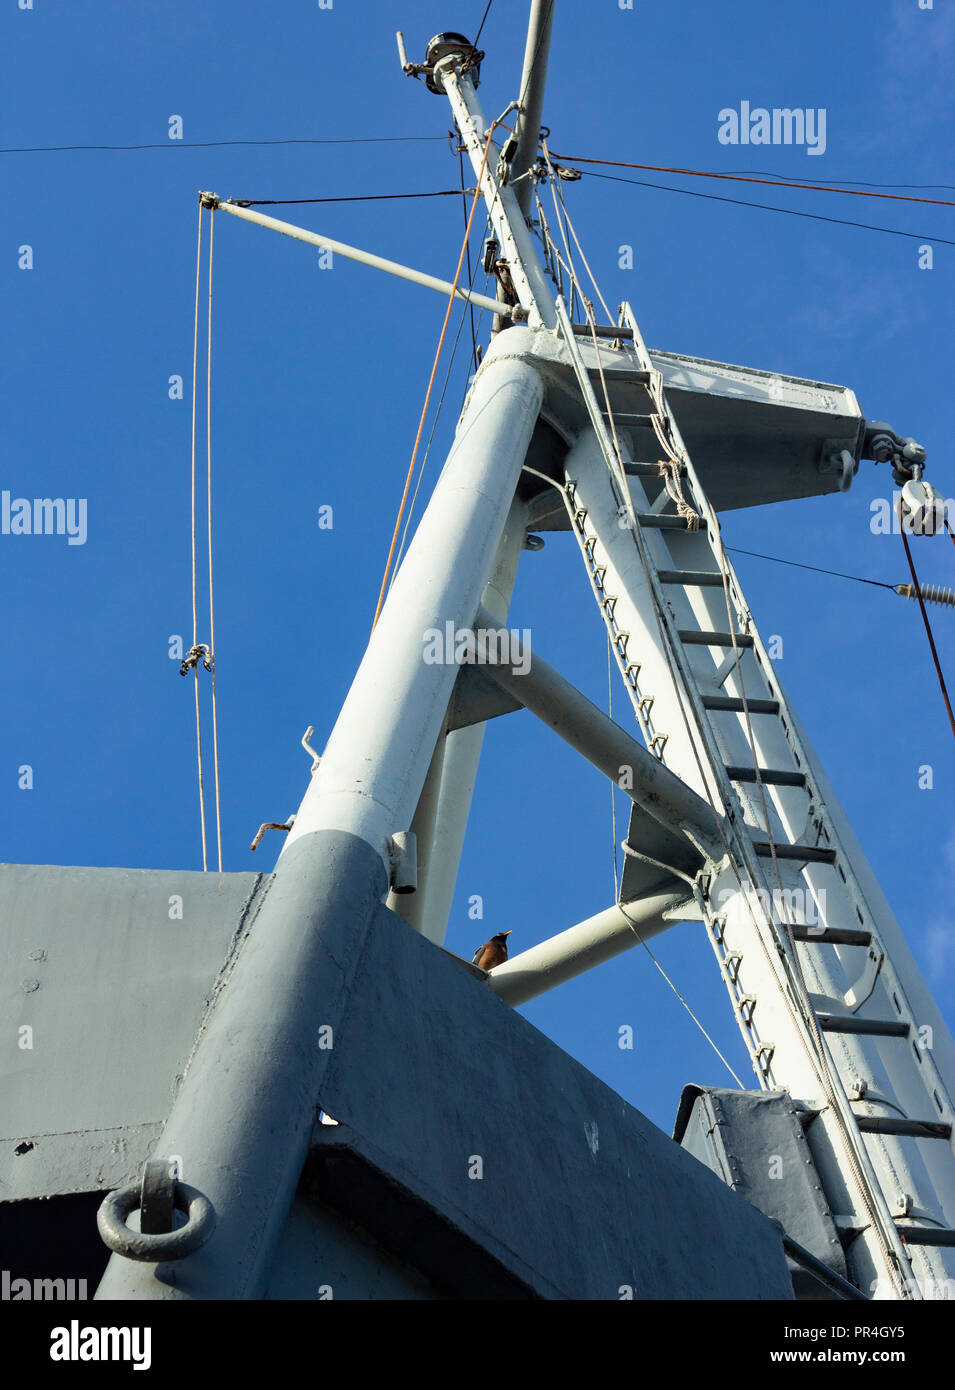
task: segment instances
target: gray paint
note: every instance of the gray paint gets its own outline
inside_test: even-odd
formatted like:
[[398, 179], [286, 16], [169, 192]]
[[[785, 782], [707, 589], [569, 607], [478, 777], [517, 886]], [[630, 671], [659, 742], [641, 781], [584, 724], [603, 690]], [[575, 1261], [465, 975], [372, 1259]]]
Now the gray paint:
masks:
[[[71, 991], [62, 979], [55, 995], [78, 1024], [95, 1012], [95, 1027], [69, 1031], [74, 1084], [101, 1116], [126, 1121], [145, 1087], [150, 1121], [119, 1130], [136, 1136], [102, 1168], [102, 1150], [118, 1137], [98, 1131], [59, 1137], [73, 1163], [59, 1190], [79, 1191], [82, 1163], [114, 1184], [127, 1157], [131, 1174], [148, 1152], [181, 1155], [184, 1179], [211, 1196], [219, 1224], [207, 1247], [173, 1266], [138, 1266], [113, 1256], [98, 1297], [316, 1297], [317, 1286], [340, 1281], [354, 1297], [468, 1296], [454, 1288], [454, 1269], [467, 1270], [477, 1298], [487, 1288], [509, 1297], [618, 1298], [620, 1286], [632, 1286], [636, 1298], [789, 1297], [789, 1282], [778, 1233], [767, 1220], [505, 1004], [455, 958], [418, 935], [378, 901], [386, 886], [373, 850], [350, 836], [330, 832], [289, 851], [266, 893], [257, 877], [31, 869], [7, 871], [9, 940], [33, 948], [39, 922], [51, 965], [71, 941], [76, 951]], [[152, 895], [182, 883], [206, 899], [205, 936], [193, 942], [193, 954], [205, 955], [205, 980], [185, 950], [152, 956]], [[159, 1141], [155, 1122], [172, 1103], [171, 1086], [191, 1049], [175, 1019], [180, 1010], [202, 1019], [199, 1036], [215, 1035], [224, 1048], [214, 1068], [196, 1047], [187, 1073], [196, 1099], [182, 1108], [184, 1089]], [[165, 1023], [146, 1039], [116, 1027], [127, 999], [160, 989]], [[102, 993], [94, 996], [76, 942], [109, 941]], [[358, 1231], [327, 1215], [357, 1191], [381, 1189], [388, 1199], [343, 1213]], [[335, 1186], [327, 1162], [333, 1145], [361, 1179]], [[19, 1099], [24, 1133], [39, 1134], [26, 1092]], [[319, 1024], [335, 1028], [332, 1050], [316, 1047]], [[467, 1177], [472, 1155], [484, 1159], [484, 1179]], [[341, 1124], [311, 1129], [320, 1107]], [[278, 972], [289, 996], [285, 1006], [269, 970]], [[226, 969], [211, 964], [213, 934]], [[31, 1092], [38, 1113], [46, 1103], [40, 1084]], [[243, 1078], [239, 1092], [228, 1092], [229, 1075]]]
[[[0, 1029], [13, 1044], [5, 1048], [0, 1098], [0, 1198], [11, 1199], [90, 1190], [116, 1183], [141, 1161], [168, 1111], [216, 980], [238, 932], [253, 916], [267, 882], [257, 873], [222, 875], [198, 872], [2, 865], [0, 877]], [[19, 1047], [20, 1027], [32, 1028], [32, 1047]], [[170, 917], [170, 899], [182, 899], [182, 918]]]
[[433, 1300], [439, 1296], [418, 1271], [401, 1261], [336, 1212], [319, 1204], [297, 1196], [281, 1236], [264, 1295], [267, 1300], [330, 1300], [334, 1301]]
[[[383, 907], [364, 940], [340, 1034], [321, 1091], [321, 1104], [341, 1125], [326, 1131], [413, 1194], [543, 1297], [618, 1299], [620, 1285], [631, 1285], [637, 1298], [789, 1298], [791, 1289], [777, 1232], [768, 1222], [616, 1094]], [[469, 1160], [483, 1158], [483, 1179], [468, 1178]]]
[[780, 1222], [789, 1236], [840, 1276], [847, 1274], [844, 1254], [804, 1134], [804, 1123], [814, 1118], [813, 1112], [799, 1112], [787, 1092], [744, 1091], [686, 1086], [683, 1093], [673, 1138], [761, 1211]]

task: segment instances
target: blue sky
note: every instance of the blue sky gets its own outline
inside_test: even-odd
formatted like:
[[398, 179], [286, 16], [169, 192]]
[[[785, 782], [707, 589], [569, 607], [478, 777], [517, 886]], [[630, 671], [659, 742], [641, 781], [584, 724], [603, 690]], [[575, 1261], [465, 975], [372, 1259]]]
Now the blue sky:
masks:
[[[191, 633], [189, 562], [189, 399], [197, 189], [243, 198], [302, 198], [458, 187], [447, 103], [400, 74], [392, 35], [400, 22], [413, 60], [437, 30], [475, 31], [484, 5], [209, 1], [34, 0], [32, 10], [5, 0], [2, 146], [160, 144], [159, 150], [2, 154], [5, 341], [3, 488], [16, 495], [87, 498], [88, 539], [0, 536], [7, 669], [0, 725], [2, 857], [18, 863], [199, 867], [192, 690], [168, 656], [170, 635]], [[308, 723], [322, 745], [364, 648], [444, 305], [439, 297], [341, 260], [321, 271], [314, 250], [221, 216], [216, 225], [213, 426], [218, 677], [225, 868], [270, 869], [278, 842], [247, 850], [259, 822], [284, 819], [299, 804], [309, 767], [298, 741]], [[545, 115], [553, 150], [668, 166], [771, 173], [792, 180], [948, 185], [924, 196], [951, 199], [954, 23], [949, 0], [868, 0], [662, 4], [558, 3]], [[651, 346], [851, 385], [865, 412], [924, 442], [934, 483], [952, 497], [952, 209], [636, 173], [633, 177], [917, 233], [914, 240], [586, 177], [565, 190], [584, 247], [610, 304], [629, 298]], [[784, 636], [783, 678], [949, 1021], [955, 1019], [953, 748], [916, 607], [884, 591], [738, 556], [738, 571], [763, 633]], [[598, 776], [524, 713], [490, 727], [447, 945], [465, 955], [493, 931], [512, 927], [522, 948], [599, 910], [612, 899], [610, 792]], [[666, 1128], [685, 1082], [721, 1084], [729, 1077], [644, 954], [636, 951], [526, 1007], [527, 1017]], [[900, 538], [870, 533], [870, 503], [892, 487], [885, 468], [864, 463], [851, 493], [723, 516], [726, 543], [897, 583], [907, 579]], [[512, 622], [532, 628], [539, 651], [603, 704], [607, 649], [572, 538], [559, 535], [522, 560]], [[276, 214], [450, 279], [461, 244], [462, 204], [450, 198], [277, 210]], [[656, 943], [657, 956], [743, 1076], [748, 1065], [702, 928], [684, 924]], [[826, 152], [719, 144], [717, 112], [742, 102], [827, 110]], [[484, 29], [483, 104], [494, 115], [517, 93], [526, 7], [495, 0]], [[456, 358], [423, 490], [426, 495], [449, 443], [469, 368], [463, 349]], [[952, 584], [952, 549], [943, 538], [917, 544], [922, 581]], [[190, 141], [368, 138], [376, 143], [187, 148]], [[951, 610], [931, 610], [952, 682]], [[485, 922], [468, 921], [467, 898], [484, 896]], [[634, 1051], [616, 1048], [618, 1026], [634, 1027]], [[20, 765], [34, 767], [34, 789], [17, 788]], [[172, 375], [186, 379], [185, 400], [168, 398]], [[918, 269], [919, 245], [933, 246], [933, 269]], [[183, 142], [168, 140], [170, 117], [182, 117]], [[333, 530], [316, 525], [323, 504], [334, 507]], [[633, 246], [633, 269], [619, 269], [619, 246]], [[923, 764], [934, 767], [934, 789], [918, 789]]]

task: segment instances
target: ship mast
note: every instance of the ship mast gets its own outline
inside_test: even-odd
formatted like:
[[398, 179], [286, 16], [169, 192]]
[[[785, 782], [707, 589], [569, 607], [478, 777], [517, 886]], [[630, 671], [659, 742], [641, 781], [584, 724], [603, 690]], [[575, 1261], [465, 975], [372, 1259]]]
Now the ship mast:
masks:
[[[383, 899], [437, 947], [443, 943], [486, 719], [512, 709], [528, 708], [626, 791], [633, 805], [620, 902], [493, 970], [486, 983], [515, 1005], [684, 920], [704, 923], [762, 1091], [785, 1094], [798, 1120], [836, 1238], [828, 1265], [868, 1295], [929, 1297], [955, 1275], [955, 1157], [952, 1146], [955, 1046], [791, 706], [722, 545], [716, 512], [680, 432], [663, 355], [649, 352], [628, 304], [613, 325], [573, 322], [545, 267], [532, 214], [553, 0], [533, 0], [514, 134], [500, 138], [501, 117], [489, 124], [477, 95], [481, 56], [462, 35], [439, 34], [422, 64], [402, 63], [448, 101], [487, 207], [503, 270], [496, 331], [474, 381], [444, 468], [390, 590], [357, 673], [293, 822], [260, 917], [200, 1038], [156, 1149], [184, 1154], [221, 1216], [217, 1239], [181, 1264], [178, 1286], [159, 1290], [154, 1270], [113, 1255], [98, 1297], [247, 1297], [261, 1284], [307, 1154], [323, 1061], [314, 1044], [325, 994], [316, 983], [323, 970], [351, 968], [327, 957], [323, 943], [329, 922], [344, 922], [360, 937]], [[643, 742], [596, 709], [535, 651], [516, 662], [498, 644], [528, 528], [560, 509], [581, 555]], [[423, 660], [423, 643], [432, 633], [473, 634], [474, 664]], [[856, 465], [869, 437], [859, 416], [856, 438], [819, 441], [823, 467]], [[295, 236], [296, 229], [209, 196], [209, 205]], [[900, 458], [908, 442], [881, 428]]]

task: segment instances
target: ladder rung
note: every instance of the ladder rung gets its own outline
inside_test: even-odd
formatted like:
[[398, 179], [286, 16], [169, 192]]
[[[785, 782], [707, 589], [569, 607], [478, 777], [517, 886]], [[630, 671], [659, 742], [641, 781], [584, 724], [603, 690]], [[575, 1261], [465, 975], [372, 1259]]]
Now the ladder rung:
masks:
[[[759, 773], [760, 780], [766, 784], [771, 784], [796, 787], [804, 787], [806, 782], [805, 774], [780, 770], [760, 768]], [[757, 778], [755, 769], [727, 764], [726, 771], [732, 781], [747, 783], [756, 783]]]
[[[624, 471], [627, 476], [650, 477], [662, 477], [658, 463], [624, 461]], [[644, 422], [648, 428], [654, 417], [647, 415], [632, 415], [625, 417], [629, 424], [638, 426]], [[686, 471], [685, 465], [679, 464], [675, 470], [679, 476], [686, 476]], [[615, 418], [621, 418], [618, 413]]]
[[721, 574], [705, 571], [687, 571], [663, 569], [658, 571], [658, 578], [661, 583], [682, 585], [688, 587], [715, 587], [722, 588], [723, 582]]
[[636, 517], [639, 525], [644, 528], [687, 529], [687, 518], [671, 513], [637, 513]]
[[897, 1230], [905, 1243], [911, 1245], [924, 1245], [951, 1246], [955, 1245], [955, 1229], [928, 1226], [924, 1227], [907, 1227], [897, 1226]]
[[[744, 712], [744, 703], [743, 698], [713, 695], [702, 695], [703, 708], [710, 710], [734, 712], [740, 713]], [[747, 699], [746, 704], [751, 714], [779, 714], [779, 702], [775, 700], [763, 699]]]
[[871, 932], [846, 928], [828, 928], [821, 931], [813, 929], [805, 925], [796, 925], [791, 928], [793, 939], [814, 944], [849, 945], [867, 947], [871, 944]]
[[574, 336], [589, 338], [595, 336], [599, 338], [610, 339], [632, 340], [634, 335], [632, 329], [628, 327], [597, 324], [588, 323], [572, 323], [571, 326]]
[[753, 637], [745, 634], [733, 634], [722, 632], [679, 629], [678, 636], [686, 644], [693, 645], [733, 647], [735, 638], [736, 646], [742, 648], [752, 648], [754, 643]]
[[[776, 858], [815, 863], [834, 864], [836, 857], [836, 851], [831, 849], [824, 849], [817, 846], [794, 844], [776, 844], [775, 849]], [[755, 852], [762, 857], [772, 857], [773, 850], [768, 841], [753, 841]]]
[[947, 1123], [931, 1121], [921, 1121], [899, 1117], [856, 1116], [859, 1129], [864, 1132], [894, 1135], [906, 1137], [950, 1139], [953, 1127]]
[[869, 1035], [907, 1037], [909, 1032], [909, 1026], [906, 1022], [891, 1020], [879, 1020], [864, 1018], [855, 1015], [841, 1016], [826, 1014], [818, 1014], [818, 1021], [822, 1030], [826, 1032], [839, 1032], [849, 1034], [865, 1034]]

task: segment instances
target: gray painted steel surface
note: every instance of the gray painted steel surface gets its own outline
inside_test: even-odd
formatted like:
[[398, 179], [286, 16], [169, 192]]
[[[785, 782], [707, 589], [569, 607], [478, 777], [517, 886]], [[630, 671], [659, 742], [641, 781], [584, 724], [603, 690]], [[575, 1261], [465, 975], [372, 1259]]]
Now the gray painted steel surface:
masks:
[[0, 1093], [0, 1201], [110, 1188], [141, 1162], [166, 1117], [216, 981], [229, 959], [236, 935], [255, 914], [267, 882], [261, 874], [4, 865], [0, 869], [0, 978], [4, 982], [0, 1026], [15, 1045], [5, 1049]]
[[[62, 1045], [37, 1052], [31, 1084], [5, 1077], [4, 1114], [15, 1098], [29, 1134], [48, 1079], [53, 1109], [81, 1130], [68, 1138], [71, 1167], [46, 1173], [43, 1195], [117, 1185], [134, 1175], [143, 1156], [180, 1156], [183, 1178], [213, 1199], [219, 1224], [208, 1244], [187, 1259], [155, 1268], [112, 1257], [98, 1297], [316, 1297], [324, 1284], [346, 1298], [467, 1296], [454, 1286], [454, 1268], [470, 1271], [475, 1296], [617, 1299], [628, 1285], [636, 1298], [789, 1297], [789, 1280], [774, 1226], [500, 1000], [463, 963], [423, 938], [377, 901], [386, 884], [375, 852], [356, 838], [330, 832], [291, 849], [274, 879], [125, 870], [7, 869], [0, 875], [12, 966], [41, 939], [56, 975], [15, 1001], [48, 999], [39, 1034]], [[118, 1148], [103, 1184], [103, 1132], [83, 1126], [118, 1123], [137, 1114], [148, 1118], [133, 1147]], [[182, 893], [195, 937], [170, 953], [162, 936], [170, 894]], [[411, 1205], [420, 1245], [394, 1235], [396, 1215]], [[347, 1207], [356, 1192], [374, 1191], [382, 1182], [395, 1201]], [[104, 965], [99, 988], [80, 963], [93, 955]], [[130, 1000], [136, 1001], [140, 1025], [116, 1029]], [[184, 1021], [218, 1045], [193, 1050]], [[335, 1186], [332, 1156], [345, 1157], [349, 1182]], [[313, 1125], [320, 1108], [341, 1122], [335, 1127]], [[333, 1027], [333, 1047], [318, 1046], [323, 1023]], [[44, 1162], [48, 1141], [41, 1135], [31, 1158]], [[188, 1086], [175, 1087], [192, 1050]], [[483, 1162], [483, 1178], [469, 1177], [475, 1156]], [[328, 1203], [364, 1230], [342, 1224]]]
[[847, 1275], [844, 1252], [803, 1131], [816, 1114], [799, 1108], [787, 1092], [743, 1091], [687, 1085], [684, 1089], [673, 1138], [765, 1214], [780, 1221], [788, 1235], [838, 1275]]

